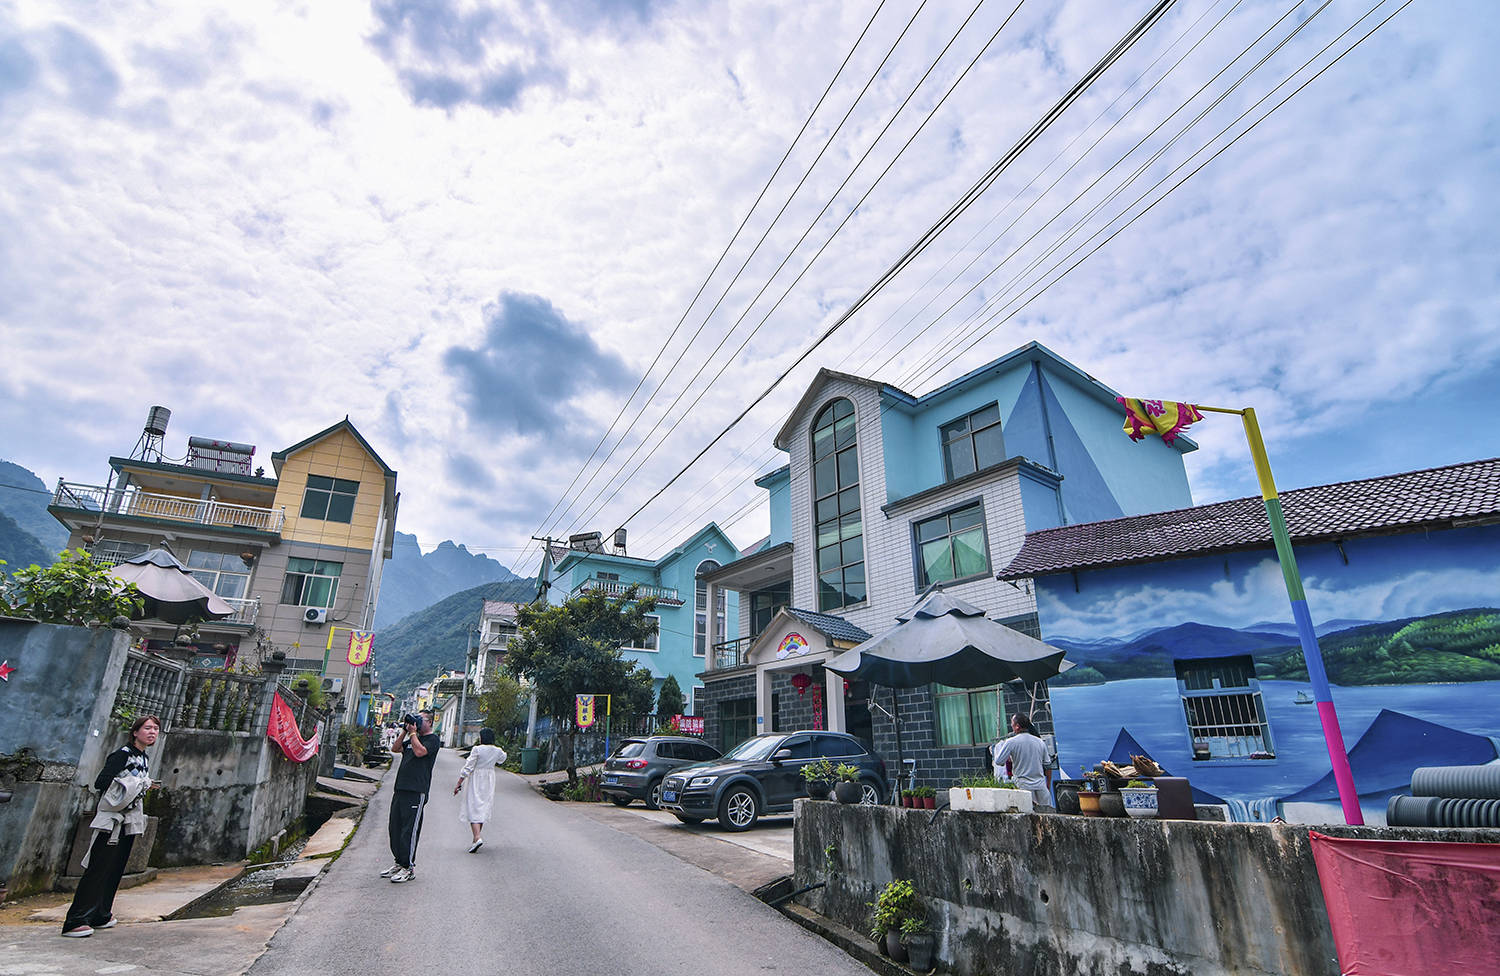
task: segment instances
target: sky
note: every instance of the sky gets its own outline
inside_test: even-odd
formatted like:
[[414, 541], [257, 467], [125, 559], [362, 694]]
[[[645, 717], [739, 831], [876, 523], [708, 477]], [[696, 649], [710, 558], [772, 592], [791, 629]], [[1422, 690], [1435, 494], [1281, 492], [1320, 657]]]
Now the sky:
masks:
[[[108, 455], [129, 453], [153, 403], [174, 411], [164, 453], [181, 457], [190, 434], [256, 444], [258, 462], [347, 416], [400, 477], [400, 528], [429, 546], [451, 538], [523, 572], [536, 569], [529, 536], [629, 527], [632, 555], [655, 556], [714, 519], [743, 547], [767, 531], [755, 477], [782, 464], [771, 437], [820, 366], [877, 378], [918, 396], [1033, 339], [1125, 394], [1256, 408], [1283, 489], [1500, 456], [1500, 246], [1497, 6], [1488, 0], [1292, 3], [1179, 0], [1028, 141], [1024, 138], [1152, 8], [1152, 3], [872, 0], [380, 0], [334, 3], [0, 2], [0, 455], [55, 481], [102, 484]], [[1195, 426], [1186, 469], [1198, 503], [1257, 493], [1239, 424], [1221, 416]], [[808, 349], [920, 240], [928, 244], [819, 346]], [[719, 432], [770, 388], [744, 420], [662, 491]], [[1392, 18], [1297, 92], [1292, 91], [1392, 14]], [[965, 199], [942, 233], [926, 233]]]

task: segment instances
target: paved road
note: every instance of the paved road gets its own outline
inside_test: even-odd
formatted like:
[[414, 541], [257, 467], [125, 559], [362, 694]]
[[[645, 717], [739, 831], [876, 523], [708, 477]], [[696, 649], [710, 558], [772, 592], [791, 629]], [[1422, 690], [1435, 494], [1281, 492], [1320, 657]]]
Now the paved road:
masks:
[[385, 829], [391, 791], [377, 794], [355, 839], [251, 971], [250, 976], [294, 976], [444, 971], [481, 974], [516, 971], [563, 976], [597, 976], [599, 972], [747, 976], [783, 972], [868, 976], [869, 970], [827, 942], [813, 936], [735, 886], [614, 825], [589, 807], [546, 801], [513, 776], [498, 776], [493, 823], [486, 828], [486, 845], [477, 855], [466, 854], [470, 836], [451, 791], [461, 761], [453, 750], [440, 752], [418, 856], [417, 879], [397, 886], [377, 876], [391, 861]]

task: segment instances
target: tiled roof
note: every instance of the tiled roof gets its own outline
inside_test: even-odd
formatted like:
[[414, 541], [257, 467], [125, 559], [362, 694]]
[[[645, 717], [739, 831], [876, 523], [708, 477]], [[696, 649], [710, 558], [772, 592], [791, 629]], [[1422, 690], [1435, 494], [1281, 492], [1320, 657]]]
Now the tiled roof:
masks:
[[817, 628], [832, 639], [860, 642], [868, 639], [872, 636], [859, 627], [840, 617], [816, 612], [787, 607], [784, 611]]
[[514, 620], [519, 605], [513, 602], [485, 600], [483, 604], [482, 617], [497, 617]]
[[[1500, 457], [1450, 466], [1293, 490], [1279, 494], [1290, 534], [1295, 541], [1333, 539], [1450, 527], [1467, 521], [1500, 518]], [[1252, 497], [1184, 509], [1062, 527], [1029, 533], [1014, 561], [996, 576], [1004, 580], [1115, 565], [1148, 562], [1273, 545], [1262, 498]]]

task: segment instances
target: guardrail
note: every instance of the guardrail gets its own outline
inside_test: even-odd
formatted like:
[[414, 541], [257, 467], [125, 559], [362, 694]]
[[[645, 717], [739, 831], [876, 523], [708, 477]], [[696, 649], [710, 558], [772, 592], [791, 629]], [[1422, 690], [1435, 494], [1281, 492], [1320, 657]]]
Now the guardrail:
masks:
[[204, 525], [250, 529], [279, 534], [285, 522], [285, 509], [264, 508], [141, 491], [133, 487], [121, 489], [64, 482], [60, 481], [53, 495], [53, 506], [96, 512], [188, 522]]
[[584, 579], [569, 595], [576, 595], [580, 593], [598, 591], [611, 598], [624, 599], [631, 590], [635, 590], [635, 599], [654, 598], [660, 605], [681, 606], [684, 602], [678, 595], [677, 588], [615, 580], [604, 580], [596, 578]]

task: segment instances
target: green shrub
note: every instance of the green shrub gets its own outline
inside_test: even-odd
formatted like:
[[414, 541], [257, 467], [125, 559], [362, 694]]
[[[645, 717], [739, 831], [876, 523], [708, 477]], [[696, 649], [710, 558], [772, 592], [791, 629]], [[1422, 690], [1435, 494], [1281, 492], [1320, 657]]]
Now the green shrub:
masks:
[[913, 881], [895, 878], [882, 889], [875, 902], [867, 903], [873, 910], [871, 936], [877, 941], [883, 939], [888, 931], [900, 931], [903, 924], [908, 918], [921, 917], [921, 907], [915, 891]]
[[42, 622], [77, 625], [107, 624], [117, 617], [131, 618], [143, 610], [143, 602], [134, 583], [124, 583], [107, 572], [109, 568], [97, 564], [85, 549], [61, 551], [55, 564], [45, 568], [35, 564], [15, 571], [7, 577], [0, 572], [0, 614], [29, 617]]

